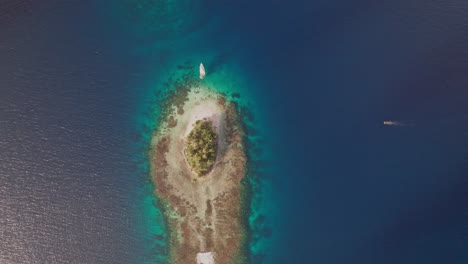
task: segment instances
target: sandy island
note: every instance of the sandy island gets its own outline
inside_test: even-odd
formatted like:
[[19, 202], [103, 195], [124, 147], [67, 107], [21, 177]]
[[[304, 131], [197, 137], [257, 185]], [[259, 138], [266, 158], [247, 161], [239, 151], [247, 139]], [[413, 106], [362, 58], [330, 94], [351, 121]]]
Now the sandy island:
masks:
[[[179, 264], [198, 263], [196, 264], [231, 263], [241, 261], [241, 250], [245, 237], [244, 227], [242, 223], [241, 202], [242, 186], [240, 182], [245, 173], [246, 159], [242, 142], [243, 133], [239, 121], [235, 106], [231, 103], [227, 102], [223, 96], [203, 88], [185, 89], [178, 98], [171, 98], [160, 128], [153, 135], [150, 154], [151, 162], [151, 170], [156, 188], [156, 193], [164, 205], [165, 216], [170, 229], [170, 249], [172, 262]], [[207, 175], [199, 177], [191, 171], [184, 156], [184, 145], [185, 139], [195, 122], [204, 119], [208, 119], [212, 121], [218, 135], [216, 163]]]

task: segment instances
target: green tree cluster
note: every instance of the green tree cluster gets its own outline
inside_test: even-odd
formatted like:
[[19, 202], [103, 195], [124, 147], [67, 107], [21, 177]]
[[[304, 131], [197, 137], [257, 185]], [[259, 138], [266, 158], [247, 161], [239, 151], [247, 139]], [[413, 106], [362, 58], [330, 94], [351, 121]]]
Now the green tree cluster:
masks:
[[188, 162], [192, 169], [198, 176], [202, 176], [208, 173], [215, 162], [216, 158], [217, 144], [217, 134], [213, 126], [211, 121], [197, 120], [194, 125], [194, 127], [187, 137], [185, 148], [185, 154]]

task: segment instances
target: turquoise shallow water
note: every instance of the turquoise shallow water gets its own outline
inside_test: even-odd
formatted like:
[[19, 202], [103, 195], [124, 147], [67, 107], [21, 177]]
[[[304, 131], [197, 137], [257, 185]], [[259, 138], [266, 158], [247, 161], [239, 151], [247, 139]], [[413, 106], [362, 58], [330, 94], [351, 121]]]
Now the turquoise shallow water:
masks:
[[[200, 85], [227, 95], [228, 99], [234, 101], [238, 104], [242, 119], [248, 133], [247, 140], [249, 155], [249, 172], [244, 182], [247, 187], [246, 214], [249, 236], [247, 256], [250, 262], [268, 261], [268, 252], [273, 251], [274, 231], [275, 225], [279, 225], [278, 202], [274, 198], [275, 191], [271, 181], [271, 177], [267, 177], [274, 155], [268, 140], [272, 130], [267, 118], [265, 106], [268, 98], [258, 92], [266, 85], [254, 72], [248, 61], [250, 51], [236, 44], [238, 37], [233, 37], [222, 28], [229, 28], [221, 14], [212, 13], [201, 5], [186, 1], [161, 1], [162, 9], [155, 4], [144, 6], [142, 2], [130, 1], [114, 5], [113, 16], [126, 18], [127, 23], [121, 23], [132, 40], [129, 49], [130, 54], [141, 60], [144, 65], [144, 71], [136, 88], [140, 94], [136, 111], [137, 125], [142, 134], [139, 144], [142, 156], [138, 158], [142, 172], [148, 174], [148, 161], [144, 159], [152, 131], [158, 128], [157, 121], [161, 113], [161, 103], [170, 91], [174, 89], [173, 84], [181, 77], [189, 74], [198, 79], [198, 63], [203, 62], [207, 71], [207, 76]], [[142, 217], [138, 230], [145, 238], [148, 256], [144, 261], [150, 263], [151, 261], [166, 262], [168, 254], [166, 241], [168, 235], [157, 200], [151, 192], [152, 187], [149, 181], [140, 192], [143, 205], [136, 207], [136, 215]]]
[[[246, 97], [241, 88], [248, 86], [240, 80], [238, 72], [231, 73], [228, 67], [220, 66], [218, 72], [210, 74], [201, 85], [228, 95], [228, 98], [238, 104], [242, 119], [248, 132], [247, 141], [249, 156], [249, 171], [243, 183], [247, 186], [248, 193], [245, 206], [249, 235], [249, 250], [247, 254], [251, 257], [262, 256], [271, 249], [272, 237], [272, 223], [269, 218], [274, 219], [273, 214], [277, 214], [277, 208], [271, 206], [275, 203], [273, 190], [268, 178], [263, 178], [268, 172], [268, 160], [272, 159], [267, 143], [262, 135], [266, 130], [261, 128], [264, 123], [259, 121], [252, 102], [253, 98]], [[160, 114], [161, 101], [174, 88], [169, 80], [177, 81], [179, 76], [185, 76], [186, 72], [190, 72], [193, 78], [197, 78], [196, 73], [197, 65], [195, 61], [185, 64], [192, 65], [192, 69], [182, 69], [175, 67], [173, 76], [169, 76], [158, 82], [148, 85], [148, 97], [153, 99], [148, 101], [146, 107], [142, 107], [142, 118], [139, 125], [143, 134], [141, 142], [143, 156], [147, 154], [145, 146], [149, 144], [151, 132], [158, 127], [157, 121]], [[143, 220], [141, 227], [146, 232], [148, 243], [152, 247], [161, 250], [152, 252], [158, 252], [155, 257], [160, 261], [165, 259], [168, 253], [166, 244], [167, 234], [157, 199], [151, 191], [153, 186], [149, 182], [142, 191], [144, 206], [139, 208], [137, 214], [143, 216]], [[148, 173], [148, 161], [142, 160], [141, 169]]]
[[[3, 0], [0, 7], [0, 263], [167, 263], [167, 234], [149, 176], [147, 151], [150, 134], [156, 128], [161, 100], [170, 88], [165, 83], [204, 62], [209, 76], [203, 83], [238, 100], [249, 134], [250, 172], [247, 183], [252, 189], [248, 213], [250, 240], [247, 254], [251, 263], [436, 263], [468, 263], [466, 227], [467, 181], [467, 74], [466, 0], [444, 1], [393, 1], [383, 4], [343, 1], [149, 0], [82, 1], [76, 0]], [[386, 127], [382, 120], [409, 122], [411, 126]]]

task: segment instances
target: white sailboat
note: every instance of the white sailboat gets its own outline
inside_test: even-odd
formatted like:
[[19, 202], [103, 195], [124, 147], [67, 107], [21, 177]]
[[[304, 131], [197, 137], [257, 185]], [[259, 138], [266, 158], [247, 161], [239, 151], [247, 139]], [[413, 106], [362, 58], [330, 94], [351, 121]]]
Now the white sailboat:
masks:
[[204, 79], [206, 75], [205, 69], [202, 63], [201, 62], [199, 67], [200, 77], [199, 75], [200, 79]]

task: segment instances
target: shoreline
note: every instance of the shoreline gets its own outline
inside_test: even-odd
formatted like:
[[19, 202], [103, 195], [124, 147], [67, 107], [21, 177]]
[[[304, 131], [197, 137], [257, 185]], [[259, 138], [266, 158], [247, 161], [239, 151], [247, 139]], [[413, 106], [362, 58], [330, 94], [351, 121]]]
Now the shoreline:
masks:
[[[172, 97], [168, 98], [162, 113], [160, 125], [151, 138], [150, 161], [150, 168], [151, 176], [155, 186], [155, 193], [162, 202], [165, 221], [170, 230], [169, 239], [170, 257], [174, 263], [197, 263], [197, 258], [202, 259], [204, 264], [225, 263], [243, 263], [247, 257], [245, 253], [248, 227], [245, 213], [246, 201], [244, 196], [245, 186], [240, 182], [246, 175], [247, 156], [244, 149], [244, 134], [236, 105], [227, 101], [225, 97], [206, 88], [192, 87], [181, 87], [182, 91], [177, 91], [177, 85]], [[184, 138], [190, 131], [191, 124], [197, 120], [206, 117], [213, 121], [219, 137], [218, 141], [219, 147], [215, 163], [208, 175], [197, 177], [187, 165], [183, 153], [183, 144]]]

